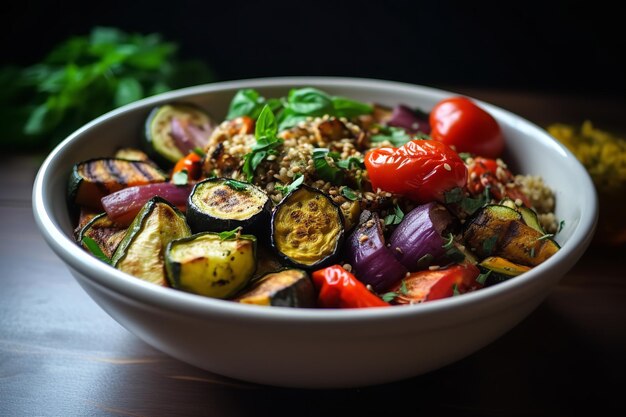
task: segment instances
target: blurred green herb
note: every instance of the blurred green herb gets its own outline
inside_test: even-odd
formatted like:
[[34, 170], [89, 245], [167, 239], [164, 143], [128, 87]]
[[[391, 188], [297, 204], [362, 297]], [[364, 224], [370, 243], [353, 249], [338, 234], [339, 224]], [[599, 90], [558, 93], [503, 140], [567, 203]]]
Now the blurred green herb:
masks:
[[180, 87], [213, 81], [214, 77], [208, 67], [201, 61], [181, 61], [176, 58], [178, 46], [174, 43], [164, 41], [159, 34], [140, 35], [127, 33], [115, 28], [95, 27], [88, 36], [74, 36], [56, 47], [39, 63], [28, 68], [7, 67], [0, 70], [0, 143], [5, 150], [43, 150], [54, 146], [70, 133], [96, 117], [112, 109], [145, 97]]

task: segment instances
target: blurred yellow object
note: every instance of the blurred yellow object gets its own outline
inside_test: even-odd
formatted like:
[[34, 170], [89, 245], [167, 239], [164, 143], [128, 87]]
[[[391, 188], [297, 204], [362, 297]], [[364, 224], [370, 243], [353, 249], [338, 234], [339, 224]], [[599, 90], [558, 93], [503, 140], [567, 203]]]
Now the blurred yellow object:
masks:
[[600, 206], [598, 228], [594, 239], [595, 243], [614, 245], [626, 243], [626, 140], [615, 136], [611, 133], [594, 128], [590, 121], [585, 121], [580, 128], [575, 126], [564, 124], [551, 124], [547, 129], [549, 133], [573, 152], [589, 173], [596, 187], [598, 194]]

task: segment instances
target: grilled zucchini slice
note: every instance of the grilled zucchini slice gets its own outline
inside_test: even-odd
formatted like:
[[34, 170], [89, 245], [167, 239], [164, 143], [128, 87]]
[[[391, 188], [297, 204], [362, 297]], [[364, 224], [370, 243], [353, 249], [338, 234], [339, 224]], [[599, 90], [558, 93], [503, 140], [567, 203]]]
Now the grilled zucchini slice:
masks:
[[165, 253], [167, 277], [171, 286], [184, 291], [215, 298], [225, 299], [232, 296], [246, 285], [254, 274], [256, 267], [256, 238], [251, 235], [236, 235], [231, 238], [222, 238], [219, 233], [205, 232], [171, 242], [167, 247]]
[[129, 274], [144, 280], [158, 285], [167, 286], [164, 255], [166, 245], [173, 240], [189, 236], [191, 232], [182, 213], [174, 206], [160, 197], [154, 197], [146, 203], [134, 219], [112, 257], [112, 265], [117, 268]]
[[118, 225], [109, 218], [106, 213], [101, 213], [90, 220], [80, 231], [76, 240], [87, 250], [89, 250], [83, 242], [83, 238], [88, 237], [94, 240], [98, 245], [102, 251], [108, 258], [112, 257], [116, 249], [125, 235], [127, 228]]
[[68, 183], [68, 195], [70, 203], [103, 211], [101, 198], [116, 191], [132, 186], [164, 182], [168, 179], [166, 174], [149, 162], [110, 158], [99, 158], [78, 163], [73, 166]]
[[196, 148], [204, 149], [214, 127], [214, 123], [211, 117], [197, 105], [190, 103], [170, 103], [154, 108], [148, 117], [145, 125], [144, 144], [150, 157], [163, 166], [170, 166]]
[[231, 179], [221, 178], [212, 178], [200, 182], [195, 185], [189, 197], [186, 214], [188, 223], [194, 233], [205, 231], [211, 231], [215, 232], [226, 231], [241, 227], [245, 233], [251, 233], [268, 230], [271, 210], [271, 201], [265, 192], [255, 185]]
[[309, 269], [322, 267], [330, 264], [337, 259], [340, 249], [343, 244], [345, 231], [343, 215], [340, 208], [325, 194], [309, 186], [302, 186], [284, 197], [274, 210], [271, 223], [271, 244], [278, 255], [286, 262], [298, 268]]

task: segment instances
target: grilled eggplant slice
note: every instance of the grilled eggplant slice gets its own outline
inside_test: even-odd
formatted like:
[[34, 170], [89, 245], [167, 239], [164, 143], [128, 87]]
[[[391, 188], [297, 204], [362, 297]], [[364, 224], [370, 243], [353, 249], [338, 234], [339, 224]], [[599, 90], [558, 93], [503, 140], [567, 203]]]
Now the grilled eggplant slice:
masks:
[[301, 186], [283, 198], [273, 212], [271, 224], [271, 245], [279, 256], [288, 263], [298, 268], [311, 269], [326, 266], [336, 260], [344, 240], [344, 220], [341, 211], [328, 196], [319, 191], [308, 186]]
[[89, 250], [83, 242], [83, 238], [88, 237], [94, 240], [98, 245], [102, 251], [108, 258], [112, 257], [116, 249], [125, 235], [127, 228], [119, 225], [114, 222], [108, 217], [106, 213], [101, 213], [89, 221], [80, 231], [78, 235], [77, 240], [85, 249]]
[[173, 241], [167, 246], [165, 254], [167, 277], [171, 286], [180, 290], [210, 297], [224, 299], [232, 296], [244, 287], [254, 274], [256, 266], [256, 238], [251, 235], [235, 235], [230, 238], [222, 238], [219, 233], [204, 232], [186, 238]]
[[166, 181], [168, 176], [149, 162], [134, 161], [112, 158], [100, 158], [81, 162], [74, 165], [68, 183], [68, 196], [71, 203], [102, 211], [101, 197], [130, 186], [158, 183]]
[[146, 203], [134, 219], [112, 257], [112, 265], [129, 274], [144, 280], [163, 286], [167, 286], [164, 257], [165, 247], [170, 241], [189, 236], [191, 232], [182, 213], [174, 206], [160, 197], [155, 197]]
[[313, 285], [308, 275], [305, 271], [298, 269], [284, 269], [284, 270], [267, 274], [254, 283], [253, 287], [238, 296], [233, 300], [241, 303], [268, 306], [295, 307], [315, 307], [315, 293]]
[[508, 260], [501, 257], [491, 256], [479, 263], [478, 266], [482, 273], [489, 273], [489, 274], [485, 282], [485, 286], [490, 286], [510, 279], [530, 270], [530, 267], [513, 263]]
[[231, 179], [221, 178], [212, 178], [200, 182], [195, 185], [189, 197], [186, 214], [188, 223], [194, 233], [205, 231], [211, 231], [215, 232], [226, 231], [241, 227], [245, 233], [251, 233], [268, 230], [272, 205], [270, 199], [264, 191], [255, 185]]
[[514, 209], [501, 205], [487, 205], [478, 211], [467, 225], [463, 235], [467, 245], [480, 259], [492, 256], [500, 256], [514, 263], [529, 266], [534, 266], [538, 265], [546, 260], [559, 250], [559, 245], [547, 235], [541, 233], [523, 222], [521, 214]]
[[204, 149], [214, 128], [214, 122], [206, 112], [195, 104], [187, 103], [170, 103], [153, 109], [146, 121], [145, 128], [145, 141], [146, 149], [151, 158], [156, 162], [165, 166], [172, 165], [196, 148]]

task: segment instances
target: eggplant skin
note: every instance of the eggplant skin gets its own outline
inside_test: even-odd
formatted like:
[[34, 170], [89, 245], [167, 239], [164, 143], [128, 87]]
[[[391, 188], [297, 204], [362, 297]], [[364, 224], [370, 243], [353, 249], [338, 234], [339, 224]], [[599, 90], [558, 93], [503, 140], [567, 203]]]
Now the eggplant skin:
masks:
[[295, 267], [307, 270], [323, 267], [331, 264], [336, 260], [343, 245], [345, 232], [343, 215], [340, 208], [325, 194], [311, 187], [304, 185], [288, 194], [274, 209], [271, 222], [271, 246], [282, 260]]
[[315, 292], [313, 284], [307, 273], [303, 270], [299, 269], [283, 269], [283, 270], [266, 274], [258, 280], [249, 289], [232, 300], [240, 303], [270, 306], [310, 308], [315, 307]]
[[524, 223], [521, 219], [521, 215], [511, 208], [497, 205], [488, 205], [478, 211], [471, 221], [467, 225], [463, 235], [466, 245], [481, 259], [491, 256], [498, 256], [515, 263], [531, 267], [536, 266], [547, 260], [559, 250], [559, 245], [552, 239]]

